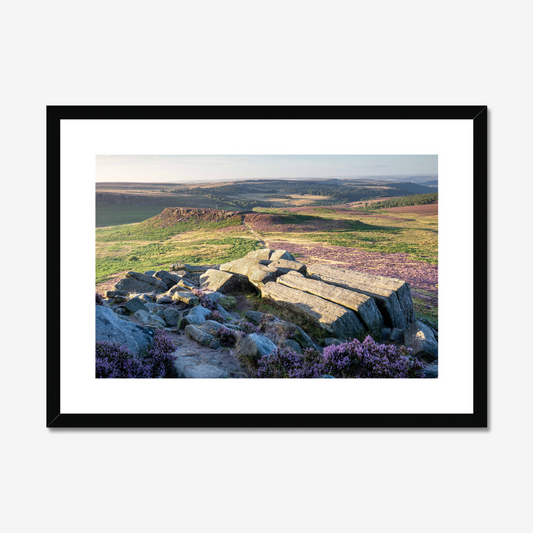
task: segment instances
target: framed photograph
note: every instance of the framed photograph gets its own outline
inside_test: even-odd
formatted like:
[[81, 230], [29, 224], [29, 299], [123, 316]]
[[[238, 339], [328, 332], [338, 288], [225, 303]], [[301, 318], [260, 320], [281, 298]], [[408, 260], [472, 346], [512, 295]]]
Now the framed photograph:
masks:
[[47, 119], [47, 427], [414, 427], [487, 427], [487, 106], [48, 106]]

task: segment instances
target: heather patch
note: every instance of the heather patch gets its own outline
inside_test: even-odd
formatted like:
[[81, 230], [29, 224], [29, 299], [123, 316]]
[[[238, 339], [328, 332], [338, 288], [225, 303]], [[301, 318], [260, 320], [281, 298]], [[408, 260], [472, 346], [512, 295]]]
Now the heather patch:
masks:
[[223, 326], [215, 332], [215, 336], [223, 345], [233, 347], [241, 337], [241, 333], [235, 330]]
[[288, 349], [278, 349], [271, 354], [260, 359], [254, 372], [254, 378], [319, 378], [325, 374], [337, 378], [358, 378], [362, 379], [383, 378], [419, 378], [424, 377], [423, 371], [425, 367], [423, 363], [411, 357], [409, 349], [392, 345], [379, 344], [368, 335], [362, 343], [357, 339], [337, 345], [326, 347], [321, 355], [317, 350], [307, 349], [300, 355]]
[[423, 377], [424, 364], [410, 356], [411, 352], [408, 348], [391, 345], [379, 344], [368, 335], [362, 343], [356, 339], [350, 342], [331, 346], [325, 348], [323, 354], [325, 369], [327, 374], [340, 378], [412, 378]]
[[250, 322], [241, 322], [240, 326], [245, 334], [258, 333], [260, 333], [261, 329], [261, 327], [254, 324]]
[[217, 303], [209, 298], [205, 292], [200, 289], [193, 288], [191, 292], [198, 297], [200, 304], [207, 309], [213, 312], [217, 312]]
[[173, 355], [176, 348], [168, 334], [160, 330], [156, 330], [153, 345], [145, 358], [135, 357], [129, 349], [116, 343], [101, 341], [96, 342], [96, 378], [162, 378], [173, 377], [174, 371], [173, 366], [177, 356]]

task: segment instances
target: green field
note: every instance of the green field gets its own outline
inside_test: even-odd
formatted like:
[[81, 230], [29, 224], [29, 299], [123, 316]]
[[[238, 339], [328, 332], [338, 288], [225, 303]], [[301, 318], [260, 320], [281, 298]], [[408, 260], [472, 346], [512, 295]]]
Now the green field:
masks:
[[241, 231], [241, 227], [233, 225], [234, 221], [225, 221], [219, 223], [201, 222], [178, 224], [169, 228], [147, 230], [147, 224], [135, 224], [123, 226], [115, 226], [96, 230], [96, 263], [95, 276], [97, 285], [127, 270], [144, 271], [149, 270], [168, 269], [171, 263], [184, 262], [191, 264], [219, 264], [239, 258], [260, 247], [255, 239], [250, 233]]

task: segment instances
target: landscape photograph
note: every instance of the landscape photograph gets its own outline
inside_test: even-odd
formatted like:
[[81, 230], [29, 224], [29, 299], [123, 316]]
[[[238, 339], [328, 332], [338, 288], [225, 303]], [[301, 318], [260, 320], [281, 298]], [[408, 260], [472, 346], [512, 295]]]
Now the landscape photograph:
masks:
[[438, 378], [438, 155], [96, 155], [95, 260], [96, 323], [95, 378], [172, 378], [263, 379], [280, 378], [379, 379], [390, 378], [419, 379]]

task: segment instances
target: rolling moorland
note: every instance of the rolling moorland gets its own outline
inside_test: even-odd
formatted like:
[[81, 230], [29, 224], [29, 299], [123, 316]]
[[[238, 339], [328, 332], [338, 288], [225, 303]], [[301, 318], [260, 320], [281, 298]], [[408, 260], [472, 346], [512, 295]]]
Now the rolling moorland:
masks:
[[[252, 251], [264, 248], [287, 250], [298, 260], [307, 264], [322, 263], [365, 273], [397, 278], [410, 283], [416, 315], [438, 322], [438, 199], [435, 179], [419, 183], [385, 180], [328, 180], [258, 180], [216, 184], [176, 185], [162, 184], [98, 183], [96, 189], [96, 290], [101, 294], [110, 289], [128, 271], [144, 272], [149, 270], [168, 269], [170, 264], [181, 262], [193, 265], [219, 264], [242, 258]], [[183, 209], [177, 212], [172, 207]]]

